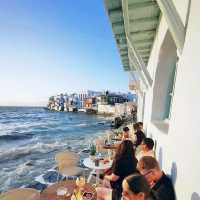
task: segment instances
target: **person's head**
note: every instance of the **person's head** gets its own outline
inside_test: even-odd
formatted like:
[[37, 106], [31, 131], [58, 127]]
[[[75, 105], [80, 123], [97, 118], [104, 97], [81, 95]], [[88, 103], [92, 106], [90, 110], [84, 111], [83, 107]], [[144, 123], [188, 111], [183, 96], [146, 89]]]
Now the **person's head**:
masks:
[[140, 124], [137, 123], [133, 124], [133, 127], [135, 131], [136, 131], [140, 130], [139, 125]]
[[143, 128], [143, 122], [139, 122], [137, 123], [141, 131]]
[[129, 138], [129, 128], [128, 127], [124, 127], [123, 130], [123, 138], [125, 139]]
[[141, 147], [143, 151], [149, 151], [153, 149], [154, 145], [154, 141], [150, 138], [144, 138], [141, 144]]
[[128, 140], [124, 140], [124, 142], [123, 140], [119, 146], [118, 145], [117, 151], [115, 157], [117, 159], [119, 159], [123, 157], [126, 157], [134, 159], [135, 157], [135, 153], [134, 146], [132, 142], [133, 141]]
[[123, 180], [122, 187], [123, 188], [122, 197], [123, 200], [146, 200], [148, 198], [150, 191], [149, 185], [148, 184], [144, 176], [143, 176], [139, 174], [134, 174], [127, 177]]
[[159, 166], [159, 164], [157, 160], [153, 157], [149, 156], [145, 156], [141, 158], [137, 164], [137, 168], [140, 173], [145, 176], [146, 179], [150, 186], [151, 185], [153, 185], [151, 184], [157, 182], [157, 180], [159, 180], [162, 174], [162, 172]]

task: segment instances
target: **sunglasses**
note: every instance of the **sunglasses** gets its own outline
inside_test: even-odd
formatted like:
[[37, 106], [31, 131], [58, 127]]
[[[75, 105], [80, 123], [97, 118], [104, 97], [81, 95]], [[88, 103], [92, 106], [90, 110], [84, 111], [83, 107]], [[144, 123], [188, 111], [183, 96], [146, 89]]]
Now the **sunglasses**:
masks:
[[148, 170], [148, 171], [144, 173], [140, 173], [144, 176], [148, 176], [147, 175], [153, 172], [153, 170]]

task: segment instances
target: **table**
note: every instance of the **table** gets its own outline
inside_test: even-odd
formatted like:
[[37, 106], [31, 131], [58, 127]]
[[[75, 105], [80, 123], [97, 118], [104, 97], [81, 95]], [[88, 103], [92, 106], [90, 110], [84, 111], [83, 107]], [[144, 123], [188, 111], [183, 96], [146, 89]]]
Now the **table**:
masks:
[[[67, 180], [65, 181], [61, 181], [50, 186], [42, 192], [40, 196], [40, 200], [71, 200], [71, 196], [67, 197], [61, 197], [57, 196], [57, 189], [60, 187], [64, 187], [68, 188], [68, 190], [72, 195], [75, 188], [76, 188], [76, 184], [74, 180]], [[94, 194], [93, 195], [92, 200], [96, 200], [97, 199], [97, 195], [96, 191], [94, 187], [87, 183], [86, 183], [84, 187], [84, 191], [90, 192]]]
[[87, 167], [93, 170], [91, 171], [87, 181], [89, 183], [91, 179], [93, 174], [96, 174], [96, 183], [100, 182], [99, 181], [99, 176], [101, 171], [104, 170], [108, 169], [112, 166], [112, 162], [114, 161], [110, 160], [108, 163], [104, 164], [104, 163], [100, 161], [99, 164], [99, 166], [95, 166], [95, 165], [94, 161], [90, 158], [86, 158], [85, 160], [84, 158], [83, 164]]

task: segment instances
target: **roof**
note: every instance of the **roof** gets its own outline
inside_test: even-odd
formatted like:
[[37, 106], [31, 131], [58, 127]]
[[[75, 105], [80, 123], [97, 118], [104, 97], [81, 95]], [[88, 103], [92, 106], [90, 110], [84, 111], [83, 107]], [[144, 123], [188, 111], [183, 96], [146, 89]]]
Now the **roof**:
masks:
[[[112, 27], [114, 35], [119, 51], [121, 58], [122, 63], [125, 71], [129, 71], [134, 70], [131, 68], [128, 51], [127, 36], [126, 38], [127, 32], [130, 36], [131, 40], [134, 44], [136, 51], [143, 61], [145, 65], [147, 65], [150, 55], [156, 33], [156, 30], [159, 23], [160, 10], [155, 0], [105, 0], [105, 4], [106, 8]], [[129, 25], [127, 31], [127, 26], [125, 26], [125, 22], [124, 15], [122, 7], [122, 1], [126, 1], [128, 6], [127, 12], [128, 16], [128, 21]]]

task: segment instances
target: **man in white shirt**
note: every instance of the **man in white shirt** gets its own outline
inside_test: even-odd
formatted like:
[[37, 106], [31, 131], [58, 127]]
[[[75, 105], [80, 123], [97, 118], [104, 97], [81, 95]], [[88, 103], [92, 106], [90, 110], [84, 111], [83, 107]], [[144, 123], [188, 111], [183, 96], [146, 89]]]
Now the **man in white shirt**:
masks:
[[147, 138], [143, 139], [143, 140], [140, 146], [141, 151], [136, 155], [137, 160], [139, 161], [142, 157], [147, 156], [155, 157], [155, 152], [153, 150], [154, 145], [154, 141], [150, 138]]

